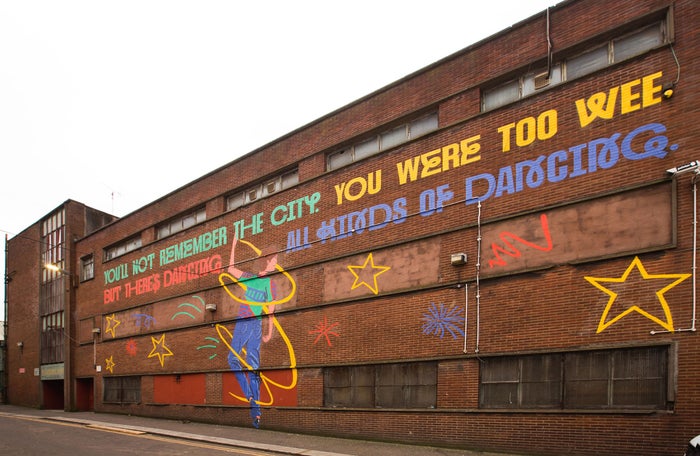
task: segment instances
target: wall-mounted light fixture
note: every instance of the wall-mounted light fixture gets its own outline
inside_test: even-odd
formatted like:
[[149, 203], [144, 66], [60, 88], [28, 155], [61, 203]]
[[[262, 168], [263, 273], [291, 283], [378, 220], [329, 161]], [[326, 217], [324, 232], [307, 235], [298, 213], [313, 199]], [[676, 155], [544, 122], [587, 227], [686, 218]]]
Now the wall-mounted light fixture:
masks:
[[71, 275], [70, 272], [62, 268], [55, 264], [51, 263], [45, 263], [44, 266], [46, 269], [51, 271], [58, 272], [65, 275]]
[[101, 333], [101, 329], [99, 328], [93, 328], [92, 330], [92, 334], [97, 335], [99, 335]]
[[75, 279], [75, 277], [70, 271], [66, 270], [55, 264], [51, 263], [45, 263], [44, 266], [45, 269], [55, 272], [57, 272], [68, 277], [70, 281], [71, 286], [77, 287], [78, 283]]
[[24, 347], [23, 341], [20, 341], [16, 343], [21, 355], [23, 352], [23, 345]]
[[675, 87], [675, 83], [670, 82], [672, 83], [667, 83], [662, 85], [662, 93], [664, 98], [669, 99], [673, 96]]
[[700, 171], [700, 160], [695, 160], [688, 163], [677, 166], [666, 170], [667, 173], [673, 176], [689, 172], [696, 172]]
[[467, 254], [465, 253], [454, 253], [456, 254], [451, 254], [451, 258], [450, 259], [451, 265], [455, 266], [459, 266], [464, 265], [467, 263]]
[[205, 305], [205, 309], [208, 311], [213, 313], [214, 312], [217, 310], [217, 305], [214, 303], [208, 303], [206, 304]]

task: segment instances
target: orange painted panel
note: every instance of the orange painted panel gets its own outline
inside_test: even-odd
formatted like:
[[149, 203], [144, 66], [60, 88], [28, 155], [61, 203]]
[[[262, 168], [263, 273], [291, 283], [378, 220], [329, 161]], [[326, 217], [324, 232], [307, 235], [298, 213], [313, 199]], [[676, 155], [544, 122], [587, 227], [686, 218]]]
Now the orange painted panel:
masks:
[[[261, 405], [280, 406], [296, 406], [298, 403], [297, 398], [296, 377], [293, 370], [282, 370], [260, 371], [261, 378], [260, 397]], [[243, 394], [236, 378], [232, 372], [223, 373], [223, 387], [222, 402], [226, 405], [245, 405], [244, 401], [240, 399]]]
[[205, 374], [184, 374], [182, 375], [163, 375], [154, 377], [154, 402], [158, 403], [179, 404], [206, 404], [206, 379]]

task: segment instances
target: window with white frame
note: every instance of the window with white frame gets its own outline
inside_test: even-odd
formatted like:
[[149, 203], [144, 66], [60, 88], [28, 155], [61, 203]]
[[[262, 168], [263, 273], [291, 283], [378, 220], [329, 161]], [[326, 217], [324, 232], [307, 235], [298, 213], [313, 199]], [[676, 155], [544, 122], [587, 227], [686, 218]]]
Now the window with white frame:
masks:
[[226, 200], [226, 206], [228, 211], [235, 209], [271, 195], [278, 192], [295, 186], [299, 183], [298, 171], [294, 170], [275, 176], [269, 178], [248, 188], [229, 195]]
[[595, 46], [579, 54], [551, 65], [549, 69], [544, 68], [537, 71], [527, 73], [490, 89], [484, 90], [482, 97], [482, 111], [489, 111], [529, 96], [545, 88], [558, 85], [563, 82], [576, 79], [604, 68], [610, 65], [629, 59], [665, 44], [670, 40], [667, 33], [667, 20], [662, 20]]
[[81, 258], [81, 263], [80, 280], [82, 281], [89, 280], [94, 278], [94, 256], [91, 254]]
[[397, 146], [436, 130], [438, 127], [438, 117], [437, 113], [432, 113], [368, 138], [366, 138], [346, 148], [332, 153], [327, 156], [327, 168], [329, 171], [343, 167], [355, 162]]

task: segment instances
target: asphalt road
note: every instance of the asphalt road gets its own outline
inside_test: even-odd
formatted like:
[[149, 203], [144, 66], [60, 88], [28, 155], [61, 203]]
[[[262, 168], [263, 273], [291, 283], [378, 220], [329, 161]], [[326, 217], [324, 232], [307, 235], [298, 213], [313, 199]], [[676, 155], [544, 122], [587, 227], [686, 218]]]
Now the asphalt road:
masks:
[[93, 456], [97, 454], [159, 456], [164, 455], [214, 456], [218, 454], [260, 456], [278, 454], [249, 449], [184, 440], [115, 428], [89, 426], [27, 417], [7, 416], [0, 415], [0, 455], [17, 456], [51, 455], [56, 456]]

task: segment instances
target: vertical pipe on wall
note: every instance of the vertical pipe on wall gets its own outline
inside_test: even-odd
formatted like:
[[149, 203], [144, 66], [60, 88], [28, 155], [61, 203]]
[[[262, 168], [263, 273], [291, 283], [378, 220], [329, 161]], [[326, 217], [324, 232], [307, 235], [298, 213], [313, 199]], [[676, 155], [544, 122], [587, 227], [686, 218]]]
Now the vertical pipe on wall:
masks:
[[548, 48], [547, 55], [547, 79], [551, 78], [552, 56], [552, 45], [550, 29], [550, 6], [546, 10], [546, 28], [547, 50]]
[[697, 252], [697, 179], [698, 175], [696, 171], [693, 177], [692, 185], [693, 183], [693, 249], [692, 253], [693, 257], [692, 262], [692, 312], [691, 331], [695, 331], [696, 326], [696, 274]]
[[11, 280], [8, 268], [8, 235], [6, 232], [5, 237], [5, 252], [4, 263], [5, 267], [4, 274], [4, 302], [3, 325], [3, 332], [4, 344], [0, 349], [4, 351], [2, 354], [2, 379], [0, 382], [2, 403], [9, 403], [7, 396], [7, 392], [9, 380], [8, 359], [8, 312], [9, 304], [8, 291], [10, 280]]
[[[691, 277], [692, 283], [692, 308], [691, 327], [687, 329], [680, 328], [673, 330], [666, 330], [662, 331], [650, 330], [651, 335], [673, 332], [696, 332], [696, 326], [697, 294], [696, 288], [697, 274], [696, 275], [697, 265], [697, 221], [698, 216], [697, 209], [697, 180], [700, 173], [700, 169], [696, 169], [693, 173], [692, 183], [693, 203], [693, 213], [692, 222], [693, 228]], [[666, 171], [668, 172], [677, 173], [677, 167]], [[696, 166], [699, 162], [699, 161], [690, 162]]]
[[469, 310], [468, 301], [468, 284], [465, 283], [465, 305], [464, 328], [464, 338], [463, 353], [467, 353], [467, 344], [468, 324], [468, 308]]
[[477, 250], [476, 273], [476, 313], [476, 338], [475, 353], [479, 352], [480, 323], [480, 273], [481, 251], [481, 201], [479, 201], [477, 207], [478, 207], [477, 226]]

